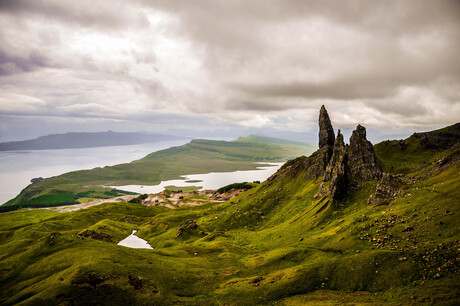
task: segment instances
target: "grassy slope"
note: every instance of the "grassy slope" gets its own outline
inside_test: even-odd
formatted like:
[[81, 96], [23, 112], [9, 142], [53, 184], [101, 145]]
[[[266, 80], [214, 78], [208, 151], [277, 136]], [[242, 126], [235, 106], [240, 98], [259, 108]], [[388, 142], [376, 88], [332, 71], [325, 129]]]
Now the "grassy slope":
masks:
[[38, 183], [30, 185], [26, 188], [15, 198], [7, 202], [5, 206], [14, 205], [28, 207], [60, 205], [78, 203], [79, 199], [91, 200], [97, 198], [110, 198], [123, 194], [118, 191], [98, 186], [99, 185], [126, 185], [130, 184], [153, 185], [158, 184], [163, 180], [176, 179], [185, 174], [194, 174], [218, 171], [250, 170], [256, 168], [254, 162], [271, 161], [275, 162], [284, 161], [299, 155], [311, 153], [315, 148], [311, 145], [258, 136], [250, 136], [233, 142], [205, 140], [195, 140], [185, 145], [152, 153], [141, 159], [130, 163], [95, 169], [70, 172], [62, 175], [50, 178]]
[[[319, 182], [304, 181], [302, 173], [266, 182], [225, 203], [173, 210], [128, 203], [106, 204], [81, 211], [59, 214], [44, 209], [0, 215], [0, 265], [1, 303], [52, 304], [71, 301], [77, 305], [91, 303], [112, 304], [131, 303], [178, 304], [259, 304], [276, 303], [290, 305], [329, 303], [435, 303], [456, 304], [459, 299], [459, 231], [458, 224], [460, 207], [459, 174], [459, 162], [441, 171], [417, 155], [427, 153], [418, 151], [415, 141], [407, 150], [404, 159], [414, 161], [409, 170], [398, 168], [420, 180], [410, 185], [404, 185], [402, 196], [385, 206], [369, 206], [366, 201], [375, 188], [375, 182], [361, 182], [362, 189], [353, 194], [341, 208], [331, 205], [327, 199], [313, 199]], [[139, 250], [119, 247], [114, 244], [129, 234], [134, 229], [153, 246], [155, 250]], [[387, 167], [399, 160], [397, 147], [376, 146], [377, 153]], [[78, 238], [77, 233], [91, 229], [111, 235], [113, 242]], [[444, 156], [458, 157], [459, 146], [448, 151], [429, 153], [433, 162]], [[196, 220], [198, 228], [187, 228], [187, 220]], [[178, 236], [180, 226], [186, 230]]]

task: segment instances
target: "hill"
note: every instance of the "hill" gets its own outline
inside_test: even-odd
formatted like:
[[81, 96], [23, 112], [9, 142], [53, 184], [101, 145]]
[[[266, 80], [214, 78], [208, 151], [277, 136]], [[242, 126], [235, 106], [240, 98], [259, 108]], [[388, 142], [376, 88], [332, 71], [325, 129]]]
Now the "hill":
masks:
[[104, 132], [97, 132], [93, 133], [83, 132], [73, 132], [62, 134], [52, 134], [40, 137], [30, 140], [6, 142], [0, 143], [0, 151], [27, 150], [67, 149], [74, 148], [83, 148], [109, 146], [131, 145], [179, 139], [184, 138], [176, 136], [149, 133], [129, 132], [119, 132], [108, 131]]
[[133, 184], [144, 185], [155, 185], [164, 180], [179, 179], [180, 175], [256, 169], [257, 165], [253, 162], [276, 162], [285, 161], [296, 156], [311, 153], [314, 149], [313, 145], [265, 137], [249, 136], [232, 142], [198, 139], [193, 140], [185, 145], [154, 152], [141, 159], [129, 163], [106, 167], [72, 172], [43, 180], [28, 186], [16, 197], [0, 207], [3, 211], [25, 207], [41, 207], [74, 204], [101, 198], [111, 198], [125, 193], [114, 189], [101, 187], [101, 185], [110, 186], [117, 186]]
[[[111, 203], [69, 213], [61, 213], [51, 210], [32, 210], [0, 214], [1, 304], [69, 304], [73, 305], [108, 304], [266, 305], [379, 304], [432, 304], [457, 305], [460, 298], [460, 261], [459, 203], [460, 140], [457, 136], [458, 124], [439, 131], [448, 141], [441, 146], [430, 141], [430, 146], [425, 146], [424, 137], [418, 134], [401, 141], [387, 141], [374, 146], [366, 141], [365, 128], [358, 126], [347, 146], [340, 133], [335, 134], [326, 111], [321, 110], [319, 149], [309, 156], [302, 156], [288, 162], [271, 178], [224, 203], [210, 203], [197, 206], [176, 206], [172, 209], [145, 203]], [[149, 242], [153, 250], [120, 247], [115, 244], [130, 234], [136, 228], [137, 235]], [[200, 195], [190, 193], [190, 200]]]

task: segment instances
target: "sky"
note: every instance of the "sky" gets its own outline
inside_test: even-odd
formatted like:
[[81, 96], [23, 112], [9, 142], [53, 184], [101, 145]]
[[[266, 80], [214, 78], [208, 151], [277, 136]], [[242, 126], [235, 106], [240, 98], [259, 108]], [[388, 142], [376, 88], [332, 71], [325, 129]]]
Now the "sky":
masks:
[[209, 136], [220, 136], [255, 133], [293, 138], [305, 137], [305, 141], [316, 141], [318, 112], [321, 105], [326, 105], [335, 128], [351, 131], [358, 123], [364, 125], [372, 134], [381, 137], [404, 135], [449, 125], [460, 121], [460, 0], [351, 0], [347, 1], [271, 0], [175, 0], [109, 0], [0, 0], [0, 140], [25, 139], [51, 133], [75, 131], [146, 131]]

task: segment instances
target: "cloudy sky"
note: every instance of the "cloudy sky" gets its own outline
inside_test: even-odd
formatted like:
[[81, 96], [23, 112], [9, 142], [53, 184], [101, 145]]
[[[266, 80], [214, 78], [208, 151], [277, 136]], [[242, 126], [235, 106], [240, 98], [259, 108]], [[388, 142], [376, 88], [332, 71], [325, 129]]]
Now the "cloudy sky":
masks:
[[382, 134], [400, 134], [431, 129], [460, 121], [460, 0], [331, 1], [281, 0], [228, 1], [149, 0], [0, 0], [0, 139], [25, 138], [53, 132], [114, 130], [119, 131], [217, 130], [218, 132], [252, 130], [307, 132], [315, 131], [319, 107], [325, 103], [336, 127], [347, 129], [359, 123]]

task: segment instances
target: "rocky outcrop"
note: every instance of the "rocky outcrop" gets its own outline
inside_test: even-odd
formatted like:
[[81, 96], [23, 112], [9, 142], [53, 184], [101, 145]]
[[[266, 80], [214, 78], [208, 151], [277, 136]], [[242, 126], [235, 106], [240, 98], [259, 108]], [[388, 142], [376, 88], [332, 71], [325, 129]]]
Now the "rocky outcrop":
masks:
[[325, 172], [333, 154], [333, 148], [335, 140], [335, 134], [327, 111], [323, 105], [320, 110], [319, 119], [319, 149], [313, 153], [308, 157], [302, 157], [289, 161], [280, 169], [280, 173], [273, 176], [269, 179], [274, 180], [279, 176], [284, 176], [289, 174], [293, 175], [305, 169], [307, 169], [304, 179], [307, 180], [312, 179], [316, 179], [325, 175]]
[[320, 149], [326, 146], [331, 146], [331, 148], [334, 144], [335, 138], [335, 134], [328, 114], [327, 111], [323, 105], [320, 110], [319, 121], [319, 147]]
[[[374, 146], [366, 139], [366, 129], [359, 124], [356, 129], [352, 134], [349, 146], [345, 145], [342, 134], [338, 131], [337, 137], [334, 141], [331, 150], [331, 141], [334, 137], [334, 132], [327, 112], [323, 106], [320, 111], [320, 137], [319, 141], [320, 149], [312, 155], [308, 161], [315, 165], [308, 165], [310, 176], [315, 178], [323, 175], [323, 180], [315, 197], [329, 196], [333, 200], [338, 200], [343, 198], [347, 195], [350, 184], [354, 181], [359, 180], [380, 180], [382, 176], [382, 166], [375, 153]], [[382, 193], [378, 195], [383, 195], [384, 189], [382, 184]]]
[[319, 120], [319, 149], [308, 157], [303, 156], [287, 162], [278, 172], [267, 180], [271, 182], [283, 177], [294, 177], [303, 171], [305, 180], [314, 180], [323, 178], [316, 196], [317, 198], [327, 196], [334, 200], [339, 200], [344, 198], [348, 193], [349, 187], [358, 180], [379, 180], [382, 176], [382, 166], [375, 153], [373, 145], [366, 138], [366, 130], [360, 124], [353, 133], [351, 137], [349, 146], [345, 144], [343, 136], [339, 130], [336, 138], [329, 116], [324, 106], [322, 106], [320, 111]]
[[400, 179], [396, 176], [392, 174], [388, 173], [383, 173], [382, 178], [376, 187], [376, 193], [371, 196], [368, 201], [368, 204], [373, 205], [383, 205], [388, 203], [392, 199], [396, 198], [401, 192], [400, 188], [401, 184]]
[[43, 181], [44, 179], [43, 177], [39, 177], [37, 178], [33, 178], [31, 179], [31, 183], [33, 184]]
[[332, 147], [325, 147], [325, 148], [318, 150], [306, 159], [304, 163], [304, 168], [308, 169], [305, 179], [316, 179], [325, 175], [325, 172], [330, 160], [333, 151]]
[[359, 124], [355, 130], [354, 130], [350, 139], [350, 143], [348, 151], [348, 165], [350, 176], [354, 178], [358, 178], [366, 181], [373, 180], [380, 180], [382, 173], [382, 166], [375, 153], [374, 146], [366, 138], [366, 129]]
[[347, 194], [348, 190], [348, 170], [347, 172], [348, 147], [344, 144], [343, 136], [340, 132], [340, 130], [338, 130], [337, 138], [334, 143], [332, 156], [326, 168], [324, 176], [323, 181], [320, 186], [319, 190], [316, 197], [321, 197], [325, 195], [329, 195], [333, 199], [341, 199]]

